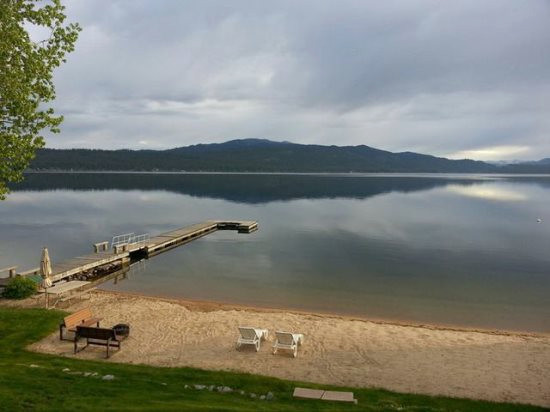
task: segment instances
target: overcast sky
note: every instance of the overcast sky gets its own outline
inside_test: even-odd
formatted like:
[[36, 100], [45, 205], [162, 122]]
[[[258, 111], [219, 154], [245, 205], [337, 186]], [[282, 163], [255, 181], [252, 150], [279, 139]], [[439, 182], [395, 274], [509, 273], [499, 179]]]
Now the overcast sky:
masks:
[[80, 0], [64, 0], [69, 18], [84, 27], [74, 53], [68, 56], [68, 62], [56, 72], [57, 97], [55, 108], [66, 116], [61, 135], [47, 136], [47, 147], [126, 148], [165, 148], [241, 138], [264, 138], [304, 143], [347, 145], [363, 144], [392, 151], [413, 151], [457, 158], [495, 159], [536, 159], [550, 156], [550, 2], [545, 0], [399, 1], [332, 0], [222, 1], [130, 0], [95, 2]]

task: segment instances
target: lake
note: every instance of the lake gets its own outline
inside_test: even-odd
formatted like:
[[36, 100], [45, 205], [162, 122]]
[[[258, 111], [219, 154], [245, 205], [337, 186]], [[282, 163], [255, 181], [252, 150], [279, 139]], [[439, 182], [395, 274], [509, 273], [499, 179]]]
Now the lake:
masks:
[[38, 266], [42, 246], [48, 246], [53, 262], [92, 252], [92, 244], [126, 232], [155, 234], [210, 219], [258, 220], [259, 230], [253, 234], [219, 231], [137, 265], [126, 281], [103, 284], [105, 289], [143, 293], [153, 295], [342, 314], [378, 319], [486, 328], [550, 332], [550, 176], [409, 175], [175, 174], [101, 173], [29, 174], [0, 205], [0, 267], [18, 265], [24, 270]]

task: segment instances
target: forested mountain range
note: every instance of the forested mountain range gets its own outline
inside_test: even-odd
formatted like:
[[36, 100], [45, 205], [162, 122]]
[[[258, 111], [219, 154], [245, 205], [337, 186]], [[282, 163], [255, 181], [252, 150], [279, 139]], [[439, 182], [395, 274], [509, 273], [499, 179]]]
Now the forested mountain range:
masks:
[[550, 173], [550, 163], [544, 161], [500, 166], [472, 160], [454, 160], [410, 152], [393, 153], [363, 145], [355, 146], [337, 146], [307, 145], [284, 142], [277, 142], [261, 139], [240, 139], [217, 144], [201, 144], [165, 150], [101, 150], [79, 149], [41, 149], [31, 164], [31, 170], [71, 170], [86, 171], [99, 170], [122, 171], [192, 171], [247, 172], [423, 172], [459, 173], [463, 172], [482, 173]]

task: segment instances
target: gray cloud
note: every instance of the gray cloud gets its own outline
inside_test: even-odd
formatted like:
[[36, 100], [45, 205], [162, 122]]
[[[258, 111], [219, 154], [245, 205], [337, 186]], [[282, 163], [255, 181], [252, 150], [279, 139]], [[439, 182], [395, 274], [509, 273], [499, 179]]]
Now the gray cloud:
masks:
[[480, 158], [538, 158], [550, 155], [550, 122], [545, 112], [550, 104], [550, 3], [543, 0], [520, 2], [510, 0], [445, 2], [433, 1], [281, 1], [277, 2], [239, 1], [110, 1], [98, 6], [92, 2], [66, 0], [68, 18], [81, 23], [83, 30], [76, 50], [56, 75], [58, 98], [54, 106], [67, 118], [61, 135], [48, 136], [49, 147], [161, 148], [247, 137], [259, 137], [307, 143], [334, 144], [366, 144], [395, 151], [410, 150], [457, 157], [464, 155]]

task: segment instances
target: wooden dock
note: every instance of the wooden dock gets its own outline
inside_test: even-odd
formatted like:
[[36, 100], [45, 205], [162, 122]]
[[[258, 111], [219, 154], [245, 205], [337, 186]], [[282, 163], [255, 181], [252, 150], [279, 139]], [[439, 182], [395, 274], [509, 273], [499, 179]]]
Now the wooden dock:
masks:
[[[212, 220], [160, 234], [151, 238], [143, 238], [138, 241], [113, 245], [112, 250], [107, 248], [107, 242], [102, 242], [94, 245], [95, 252], [87, 255], [76, 257], [66, 261], [52, 264], [52, 271], [51, 280], [55, 282], [76, 277], [81, 274], [110, 266], [119, 267], [130, 262], [133, 257], [151, 257], [219, 230], [234, 230], [240, 233], [250, 233], [259, 229], [256, 221], [222, 221]], [[100, 249], [98, 245], [105, 246]]]
[[225, 222], [227, 221], [209, 221], [161, 234], [152, 238], [142, 247], [148, 256], [152, 256], [189, 242], [218, 230], [235, 230], [241, 233], [250, 233], [258, 229], [257, 222], [251, 221]]
[[52, 263], [52, 275], [50, 276], [53, 282], [54, 282], [85, 272], [110, 264], [124, 263], [130, 260], [130, 251], [118, 252], [120, 253], [108, 252], [95, 253], [83, 256], [76, 257], [60, 263]]

